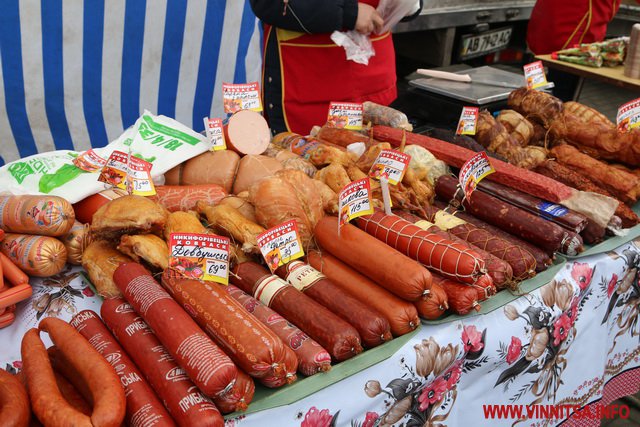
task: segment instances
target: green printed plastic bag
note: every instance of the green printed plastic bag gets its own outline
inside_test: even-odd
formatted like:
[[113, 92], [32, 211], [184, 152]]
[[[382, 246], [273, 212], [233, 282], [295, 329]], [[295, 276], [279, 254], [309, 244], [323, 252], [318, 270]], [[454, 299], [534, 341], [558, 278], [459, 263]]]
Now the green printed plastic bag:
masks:
[[[73, 161], [82, 153], [66, 150], [38, 154], [12, 162], [0, 168], [0, 188], [13, 194], [48, 194], [61, 196], [73, 204], [108, 187], [105, 183], [97, 181], [100, 172], [88, 172], [76, 166]], [[163, 116], [156, 116], [147, 111], [128, 129], [118, 138], [105, 147], [93, 149], [94, 153], [106, 160], [114, 150], [128, 152], [153, 164], [151, 171], [152, 178], [157, 178], [180, 163], [206, 151], [210, 148], [206, 137], [170, 118]]]

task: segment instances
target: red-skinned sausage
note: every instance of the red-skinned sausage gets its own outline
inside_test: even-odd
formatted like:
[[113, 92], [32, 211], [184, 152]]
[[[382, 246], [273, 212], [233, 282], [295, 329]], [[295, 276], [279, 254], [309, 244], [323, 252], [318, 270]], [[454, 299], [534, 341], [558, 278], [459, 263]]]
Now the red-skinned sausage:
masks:
[[17, 377], [0, 368], [0, 425], [8, 427], [26, 427], [29, 423], [31, 412], [26, 388], [24, 386]]
[[366, 305], [334, 283], [323, 274], [308, 264], [295, 260], [279, 268], [275, 273], [280, 277], [285, 279], [288, 283], [354, 326], [362, 339], [363, 344], [367, 347], [374, 347], [392, 339], [388, 320], [381, 315], [377, 310]]
[[340, 260], [377, 283], [400, 298], [410, 301], [415, 301], [428, 298], [431, 281], [431, 275], [423, 266], [381, 241], [350, 224], [344, 224], [338, 237], [338, 217], [324, 217], [317, 224], [315, 228], [315, 237], [320, 246]]
[[205, 283], [182, 277], [177, 273], [166, 269], [162, 277], [162, 285], [173, 297], [232, 359], [244, 372], [257, 379], [269, 378], [269, 384], [278, 387], [293, 381], [295, 377], [286, 377], [287, 370], [284, 364], [285, 346], [277, 336], [243, 308], [239, 303], [225, 292], [222, 285], [213, 282]]
[[389, 322], [392, 334], [397, 337], [410, 332], [416, 328], [420, 323], [415, 306], [393, 294], [328, 253], [324, 252], [310, 251], [306, 260], [314, 267], [331, 279], [334, 283], [383, 314]]
[[162, 344], [202, 392], [209, 397], [220, 395], [231, 388], [237, 376], [237, 369], [231, 360], [202, 330], [195, 322], [165, 290], [155, 281], [150, 272], [138, 263], [121, 263], [114, 273], [113, 279], [125, 298], [152, 329]]
[[[293, 325], [273, 310], [240, 289], [232, 285], [226, 287], [227, 292], [235, 299], [242, 304], [245, 309], [274, 332], [287, 345], [291, 352], [287, 354], [288, 367], [297, 365], [299, 372], [306, 376], [310, 376], [320, 372], [325, 372], [331, 370], [331, 357], [328, 352], [315, 341], [297, 327]], [[289, 375], [295, 375], [295, 370], [290, 372], [289, 367], [288, 372]]]
[[260, 265], [253, 262], [243, 262], [236, 266], [231, 277], [232, 283], [246, 292], [250, 293], [282, 315], [305, 332], [329, 351], [333, 358], [338, 361], [345, 360], [362, 352], [359, 335], [355, 328], [318, 303], [314, 301], [278, 277], [271, 274]]
[[178, 425], [182, 427], [193, 426], [213, 426], [220, 427], [224, 425], [222, 417], [215, 406], [192, 382], [181, 367], [177, 364], [142, 318], [137, 315], [131, 305], [121, 298], [106, 299], [101, 306], [101, 316], [107, 326], [143, 374]]
[[100, 319], [96, 313], [90, 310], [84, 310], [73, 317], [70, 324], [80, 332], [97, 351], [109, 362], [116, 372], [125, 391], [126, 399], [126, 414], [125, 419], [131, 427], [142, 427], [150, 425], [157, 426], [175, 426], [175, 423], [134, 363], [118, 343]]

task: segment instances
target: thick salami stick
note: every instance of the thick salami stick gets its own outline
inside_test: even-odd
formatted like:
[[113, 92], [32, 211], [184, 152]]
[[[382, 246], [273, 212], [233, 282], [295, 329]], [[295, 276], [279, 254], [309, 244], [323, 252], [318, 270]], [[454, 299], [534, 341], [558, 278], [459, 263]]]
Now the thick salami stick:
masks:
[[324, 274], [336, 284], [363, 302], [379, 311], [388, 319], [393, 336], [401, 336], [414, 330], [419, 324], [418, 314], [414, 305], [396, 296], [339, 260], [327, 252], [320, 253], [312, 250], [307, 256], [308, 263]]
[[175, 426], [175, 423], [143, 376], [100, 319], [97, 314], [90, 310], [84, 310], [73, 317], [70, 323], [111, 365], [119, 377], [126, 396], [126, 414], [125, 419], [128, 425], [134, 427], [159, 426]]
[[[601, 226], [606, 226], [614, 212], [616, 205], [614, 200], [600, 197], [576, 190], [547, 177], [492, 158], [491, 164], [496, 171], [487, 178], [489, 179], [519, 190], [548, 201], [565, 205], [593, 219]], [[429, 137], [412, 133], [406, 133], [406, 144], [417, 144], [427, 149], [439, 159], [452, 166], [459, 168], [475, 154], [473, 151]], [[403, 131], [382, 126], [374, 126], [374, 137], [380, 141], [385, 141], [397, 146], [401, 145], [403, 138]]]
[[192, 382], [181, 367], [175, 362], [143, 319], [136, 314], [132, 306], [123, 299], [119, 298], [105, 300], [101, 307], [101, 316], [107, 326], [128, 354], [133, 360], [162, 401], [173, 418], [181, 427], [212, 426], [220, 427], [224, 425], [223, 419], [215, 406]]
[[478, 301], [478, 295], [476, 289], [471, 285], [465, 284], [447, 279], [437, 275], [434, 275], [434, 283], [437, 283], [442, 286], [447, 296], [450, 310], [459, 315], [465, 315], [469, 313], [473, 310], [479, 311], [481, 307]]
[[23, 335], [21, 346], [21, 354], [29, 398], [33, 412], [44, 425], [53, 425], [58, 426], [64, 424], [83, 427], [92, 427], [91, 418], [72, 407], [64, 398], [57, 386], [54, 372], [50, 363], [47, 351], [36, 328], [32, 328]]
[[183, 278], [167, 269], [162, 276], [162, 284], [195, 320], [232, 359], [240, 368], [252, 377], [259, 379], [266, 378], [277, 387], [295, 381], [296, 377], [287, 377], [287, 370], [284, 364], [285, 348], [281, 340], [224, 291], [222, 285], [215, 283], [201, 283], [195, 280]]
[[[583, 251], [582, 240], [578, 234], [566, 230], [559, 226], [499, 200], [479, 191], [473, 193], [471, 197], [463, 201], [463, 205], [470, 213], [519, 237], [540, 246], [548, 251], [564, 253], [570, 255], [575, 255]], [[439, 197], [446, 200], [451, 200], [457, 197], [461, 201], [462, 195], [457, 192], [457, 179], [447, 176], [443, 176], [437, 179], [436, 192]]]
[[506, 287], [514, 287], [513, 276], [513, 272], [511, 266], [503, 260], [498, 258], [458, 237], [447, 231], [443, 230], [430, 222], [422, 220], [418, 217], [412, 214], [403, 214], [400, 217], [428, 232], [446, 239], [459, 245], [470, 249], [476, 252], [484, 263], [488, 275], [491, 276], [493, 283], [497, 289], [502, 289]]
[[148, 270], [136, 263], [121, 263], [114, 273], [113, 280], [128, 301], [153, 330], [166, 349], [203, 393], [210, 397], [222, 394], [231, 387], [237, 376], [237, 369], [228, 356], [224, 354], [180, 306], [153, 278]]
[[232, 283], [244, 291], [251, 294], [266, 305], [272, 308], [301, 329], [329, 351], [333, 358], [338, 361], [345, 360], [362, 352], [362, 348], [358, 332], [349, 324], [278, 277], [271, 274], [261, 266], [253, 262], [242, 262], [235, 267], [231, 279]]
[[14, 427], [23, 427], [28, 425], [30, 420], [31, 412], [26, 388], [17, 377], [0, 368], [0, 425]]
[[424, 209], [429, 220], [440, 228], [478, 248], [506, 262], [511, 266], [514, 280], [519, 281], [532, 277], [535, 273], [536, 261], [532, 254], [525, 249], [491, 233], [463, 220], [438, 209], [434, 206], [426, 205]]
[[[546, 270], [553, 262], [553, 254], [549, 254], [540, 248], [511, 234], [508, 233], [499, 228], [485, 222], [463, 211], [456, 211], [454, 216], [480, 229], [485, 230], [495, 236], [503, 239], [526, 250], [528, 252], [534, 257], [536, 263], [535, 267], [537, 273]], [[435, 200], [433, 205], [441, 209], [447, 208], [447, 203], [438, 200]]]
[[[325, 372], [331, 369], [331, 355], [315, 341], [298, 328], [290, 323], [280, 315], [262, 303], [235, 286], [230, 285], [226, 287], [228, 293], [235, 299], [242, 304], [245, 309], [279, 336], [282, 341], [291, 349], [295, 357], [299, 372], [306, 376], [310, 376], [320, 372]], [[292, 373], [290, 370], [288, 374], [295, 375], [295, 369]], [[292, 363], [288, 363], [287, 366], [296, 366]]]
[[413, 303], [417, 310], [420, 317], [429, 320], [434, 320], [442, 316], [446, 311], [449, 308], [447, 294], [440, 284], [432, 283], [431, 294], [430, 298], [426, 300], [421, 300]]
[[431, 281], [431, 275], [423, 266], [372, 236], [352, 225], [348, 224], [342, 227], [340, 237], [337, 233], [338, 221], [337, 217], [324, 217], [317, 224], [315, 230], [315, 237], [320, 246], [339, 259], [397, 296], [408, 301], [415, 301], [428, 298]]
[[275, 271], [277, 275], [284, 279], [291, 285], [328, 309], [356, 328], [365, 346], [372, 347], [379, 345], [392, 338], [389, 322], [376, 310], [366, 305], [334, 283], [324, 275], [311, 266], [299, 261], [293, 261]]
[[[395, 215], [387, 215], [378, 211], [371, 215], [358, 218], [356, 223], [362, 230], [388, 245], [440, 274], [468, 283], [473, 283], [486, 272], [485, 264], [478, 253], [465, 246], [460, 245], [442, 237], [428, 232], [413, 224]], [[404, 270], [396, 269], [396, 275], [402, 277], [399, 272]]]
[[125, 416], [126, 406], [125, 394], [119, 379], [111, 365], [69, 324], [58, 318], [49, 317], [42, 320], [39, 325], [39, 329], [48, 333], [51, 340], [73, 367], [77, 370], [79, 375], [88, 386], [93, 404], [93, 411], [91, 415], [91, 424], [106, 426], [120, 426]]
[[535, 215], [557, 224], [568, 230], [579, 233], [587, 226], [588, 218], [581, 214], [558, 204], [550, 203], [546, 201], [511, 188], [494, 182], [484, 180], [478, 184], [478, 188], [482, 191], [505, 202], [509, 203]]

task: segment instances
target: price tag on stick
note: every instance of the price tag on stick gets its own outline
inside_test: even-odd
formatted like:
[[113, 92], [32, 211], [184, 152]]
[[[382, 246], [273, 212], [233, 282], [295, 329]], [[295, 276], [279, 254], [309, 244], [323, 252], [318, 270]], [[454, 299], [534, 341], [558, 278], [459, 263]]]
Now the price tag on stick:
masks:
[[271, 271], [275, 271], [278, 267], [298, 258], [304, 256], [304, 252], [298, 231], [297, 222], [294, 220], [289, 220], [258, 235], [257, 242], [261, 252]]
[[229, 272], [229, 246], [230, 242], [228, 238], [209, 234], [185, 233], [171, 233], [169, 241], [170, 252], [169, 267], [186, 277], [198, 280], [211, 281], [227, 285]]
[[547, 81], [546, 76], [543, 65], [541, 61], [537, 61], [532, 63], [524, 65], [524, 71], [527, 87], [531, 89], [536, 89], [543, 86], [547, 85]]
[[462, 110], [456, 132], [457, 135], [475, 135], [476, 131], [479, 113], [479, 107], [471, 107], [465, 106]]
[[129, 194], [134, 194], [144, 196], [148, 196], [156, 194], [155, 188], [150, 175], [150, 171], [153, 165], [151, 163], [133, 156], [124, 152], [115, 150], [113, 151], [99, 175], [98, 180], [122, 189], [127, 190]]
[[370, 183], [369, 178], [363, 178], [346, 185], [339, 193], [339, 229], [352, 219], [365, 215], [369, 215], [373, 213], [373, 206], [371, 198]]
[[623, 105], [619, 107], [616, 118], [617, 127], [619, 131], [623, 132], [627, 132], [635, 128], [640, 127], [640, 97]]
[[495, 171], [491, 165], [486, 152], [480, 152], [464, 163], [460, 170], [459, 177], [459, 182], [464, 193], [464, 197], [468, 199], [480, 181], [485, 177]]
[[411, 159], [411, 156], [396, 150], [388, 149], [383, 149], [379, 154], [372, 166], [369, 172], [369, 176], [379, 180], [383, 176], [387, 178], [389, 184], [396, 185], [401, 182]]
[[208, 139], [211, 144], [210, 151], [226, 150], [226, 143], [224, 135], [223, 124], [221, 118], [208, 118], [203, 118], [206, 134]]

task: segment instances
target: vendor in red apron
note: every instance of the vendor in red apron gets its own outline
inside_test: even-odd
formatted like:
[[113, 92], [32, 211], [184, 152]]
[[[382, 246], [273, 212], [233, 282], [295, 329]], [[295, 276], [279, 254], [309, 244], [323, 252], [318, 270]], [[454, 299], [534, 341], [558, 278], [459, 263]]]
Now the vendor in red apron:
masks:
[[[601, 41], [605, 38], [608, 23], [612, 20], [619, 8], [621, 0], [573, 0], [569, 1], [555, 0], [537, 0], [532, 11], [527, 31], [527, 43], [532, 52], [536, 55], [549, 54], [555, 51], [572, 47], [577, 44]], [[551, 69], [549, 79], [555, 83], [554, 95], [558, 96], [564, 101], [570, 100], [577, 84], [577, 77], [566, 73], [560, 73]]]
[[[390, 32], [375, 34], [383, 25], [382, 19], [375, 9], [379, 0], [256, 0], [250, 0], [254, 12], [265, 24], [263, 70], [263, 97], [266, 116], [273, 133], [288, 131], [306, 135], [314, 125], [321, 125], [326, 122], [330, 101], [357, 102], [372, 101], [386, 106], [397, 97], [396, 80], [395, 53]], [[343, 31], [354, 30], [370, 35], [375, 55], [370, 58], [367, 66], [346, 59], [346, 51], [331, 40], [330, 35], [335, 30]]]

